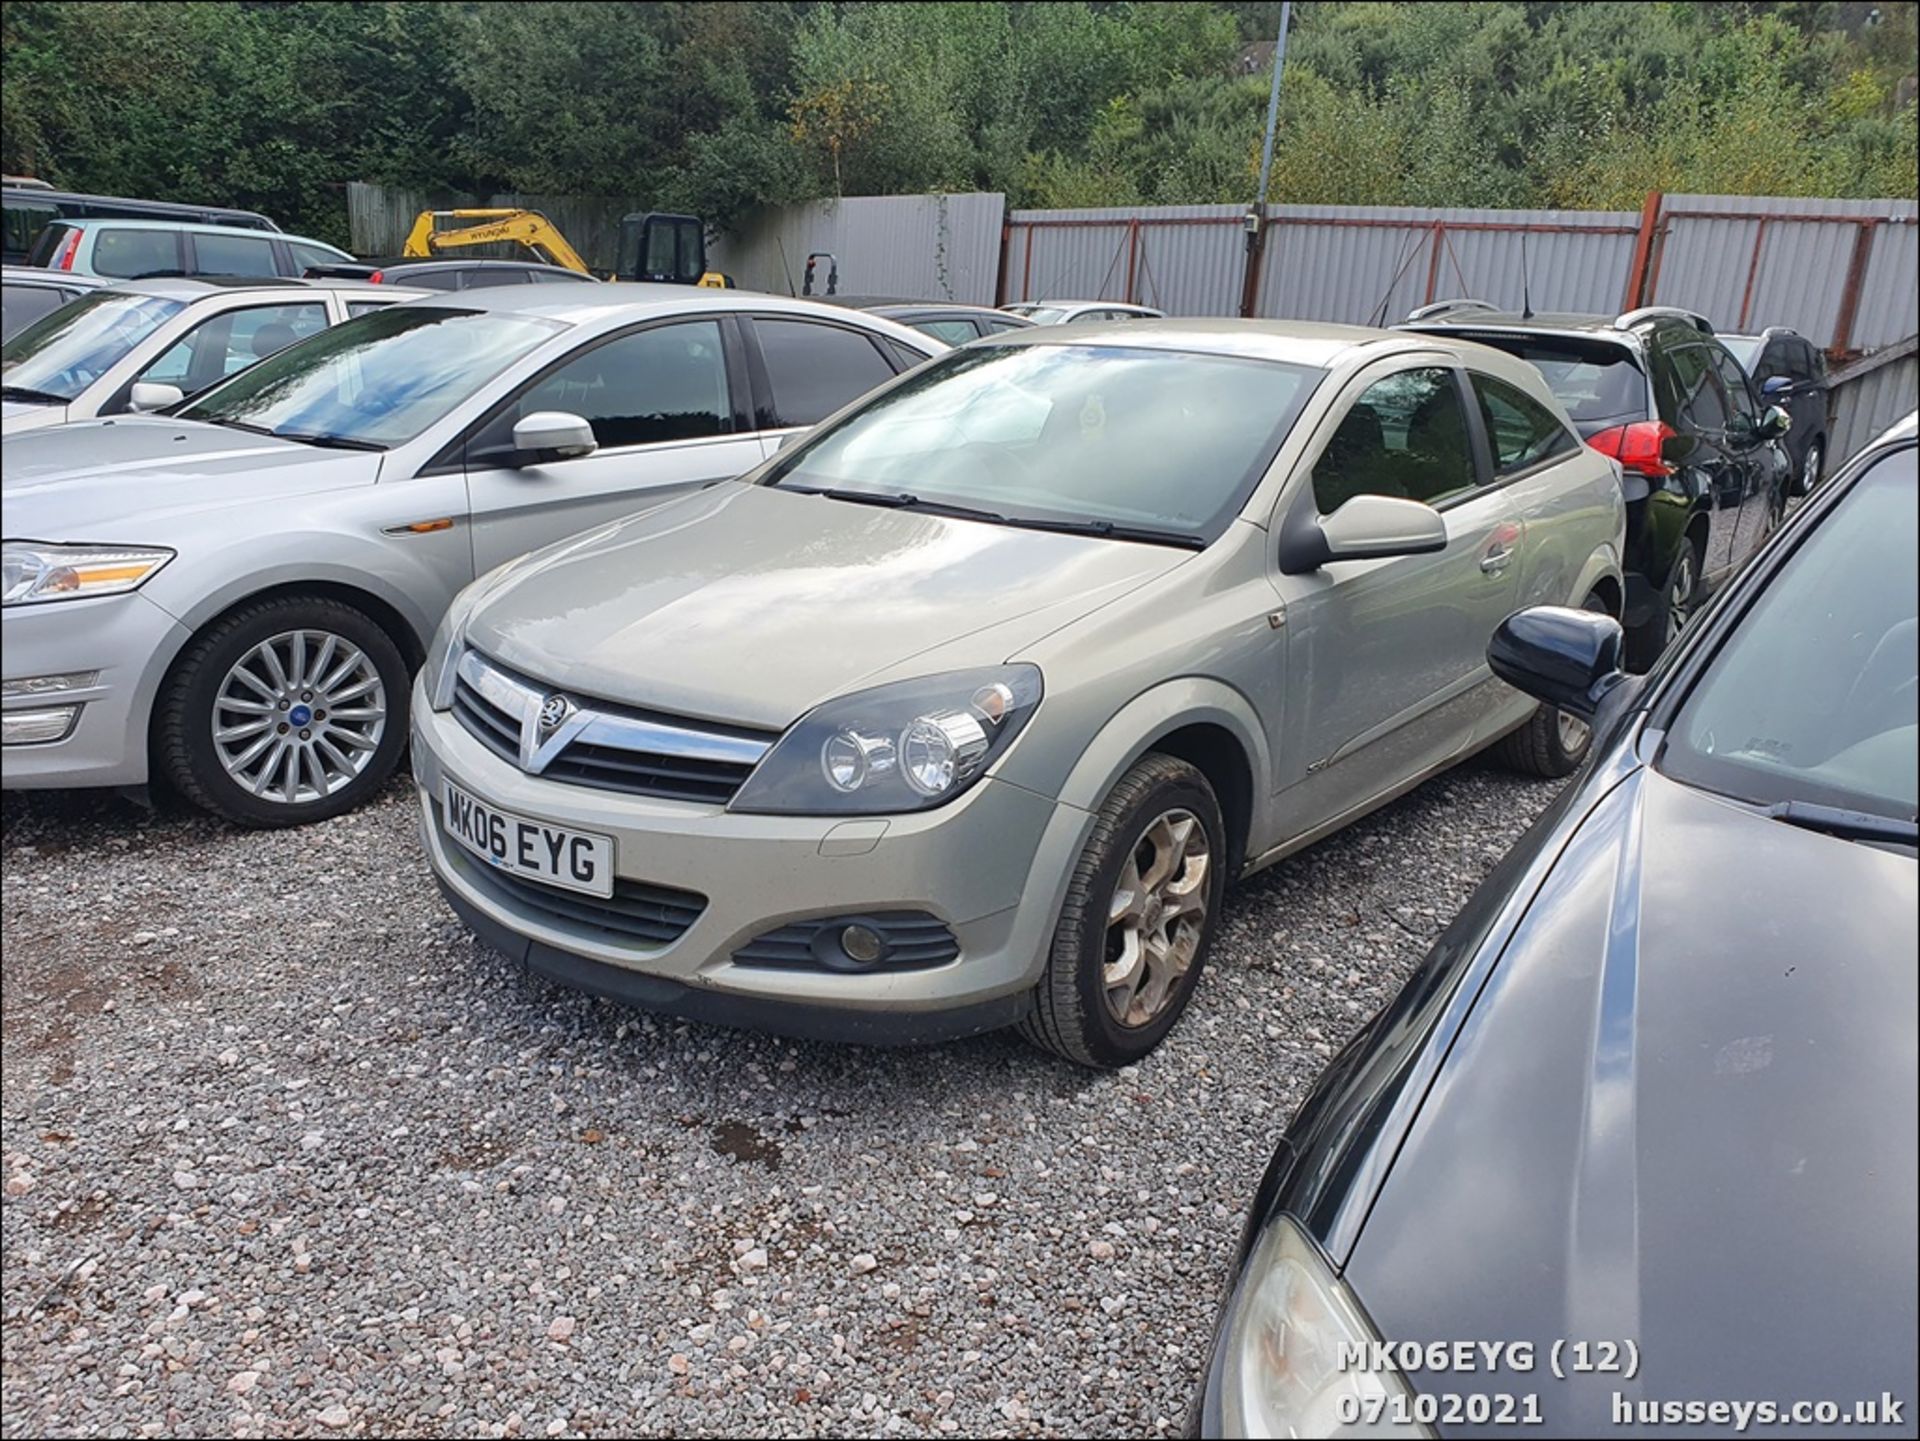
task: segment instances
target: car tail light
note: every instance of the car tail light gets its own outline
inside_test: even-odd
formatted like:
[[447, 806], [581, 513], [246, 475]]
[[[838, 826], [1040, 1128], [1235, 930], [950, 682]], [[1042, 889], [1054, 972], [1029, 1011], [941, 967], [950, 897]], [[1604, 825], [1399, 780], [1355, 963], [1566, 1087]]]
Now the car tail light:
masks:
[[63, 271], [71, 271], [76, 257], [79, 244], [83, 233], [79, 228], [70, 229], [62, 241], [60, 249], [52, 263], [51, 268]]
[[376, 284], [384, 282], [384, 270], [375, 270], [368, 278], [369, 283], [374, 283]]
[[1589, 446], [1618, 460], [1624, 470], [1651, 478], [1663, 478], [1673, 474], [1674, 466], [1664, 458], [1664, 442], [1679, 435], [1677, 431], [1663, 421], [1644, 421], [1610, 428], [1596, 433], [1586, 441]]

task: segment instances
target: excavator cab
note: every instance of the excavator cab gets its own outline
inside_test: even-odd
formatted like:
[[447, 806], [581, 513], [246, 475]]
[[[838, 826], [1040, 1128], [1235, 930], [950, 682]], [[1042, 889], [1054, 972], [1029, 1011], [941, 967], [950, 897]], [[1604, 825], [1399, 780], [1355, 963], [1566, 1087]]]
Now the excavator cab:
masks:
[[661, 212], [628, 214], [621, 222], [619, 261], [615, 278], [620, 280], [721, 287], [731, 287], [731, 279], [707, 269], [704, 222], [694, 216]]

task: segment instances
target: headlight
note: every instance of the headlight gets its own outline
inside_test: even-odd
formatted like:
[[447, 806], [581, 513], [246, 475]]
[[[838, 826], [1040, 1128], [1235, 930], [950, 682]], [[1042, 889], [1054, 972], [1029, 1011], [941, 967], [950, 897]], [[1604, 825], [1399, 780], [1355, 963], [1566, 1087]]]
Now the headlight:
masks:
[[0, 604], [10, 606], [132, 591], [165, 565], [176, 554], [169, 549], [49, 544], [9, 541], [0, 550]]
[[451, 708], [458, 662], [464, 648], [463, 633], [467, 621], [477, 606], [533, 561], [557, 547], [549, 547], [517, 557], [476, 578], [456, 593], [431, 640], [422, 669], [431, 710], [443, 711]]
[[1041, 672], [1029, 664], [956, 672], [877, 687], [823, 704], [797, 722], [765, 756], [729, 806], [736, 812], [820, 814], [877, 814], [925, 810], [955, 798], [980, 778], [1034, 712], [1042, 693]]
[[1369, 1369], [1369, 1343], [1380, 1340], [1351, 1294], [1292, 1218], [1281, 1216], [1266, 1228], [1250, 1256], [1221, 1330], [1221, 1422], [1224, 1435], [1283, 1437], [1427, 1436], [1432, 1433], [1417, 1425], [1392, 1425], [1397, 1395], [1408, 1406], [1412, 1395], [1398, 1371]]

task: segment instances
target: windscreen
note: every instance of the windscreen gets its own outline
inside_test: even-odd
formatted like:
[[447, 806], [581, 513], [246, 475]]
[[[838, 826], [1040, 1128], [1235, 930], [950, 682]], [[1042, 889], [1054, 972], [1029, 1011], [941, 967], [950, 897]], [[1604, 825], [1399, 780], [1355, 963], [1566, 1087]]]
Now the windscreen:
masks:
[[1751, 372], [1754, 362], [1761, 347], [1761, 341], [1758, 337], [1722, 336], [1717, 337], [1725, 348], [1743, 368]]
[[1920, 691], [1920, 575], [1914, 539], [1920, 518], [1914, 447], [1908, 446], [1881, 459], [1799, 547], [1743, 618], [1676, 715], [1658, 765], [1676, 779], [1747, 801], [1768, 805], [1798, 800], [1912, 821], [1916, 811], [1920, 747], [1915, 695]]
[[848, 492], [979, 508], [1005, 517], [1150, 527], [1209, 541], [1237, 514], [1324, 372], [1314, 368], [1254, 359], [1121, 346], [1001, 345], [949, 352], [878, 396], [776, 468], [770, 482], [784, 487]]
[[185, 305], [181, 301], [102, 290], [80, 297], [23, 329], [0, 348], [0, 382], [16, 399], [42, 398], [64, 402], [75, 399]]
[[414, 438], [454, 409], [499, 372], [566, 328], [556, 321], [501, 312], [457, 310], [421, 304], [393, 306], [358, 317], [290, 347], [245, 370], [179, 412], [182, 418], [228, 424], [294, 438], [328, 440], [371, 448], [385, 448]]

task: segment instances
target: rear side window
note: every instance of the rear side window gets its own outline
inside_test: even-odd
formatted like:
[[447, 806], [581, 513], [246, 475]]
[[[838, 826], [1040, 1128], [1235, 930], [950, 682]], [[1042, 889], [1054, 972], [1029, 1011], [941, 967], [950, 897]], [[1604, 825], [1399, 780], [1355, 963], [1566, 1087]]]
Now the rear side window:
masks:
[[1349, 410], [1312, 470], [1315, 503], [1322, 514], [1331, 514], [1355, 495], [1379, 495], [1432, 503], [1469, 490], [1476, 484], [1476, 472], [1453, 371], [1436, 366], [1398, 372], [1370, 385]]
[[761, 413], [761, 429], [812, 425], [893, 376], [894, 368], [862, 333], [826, 324], [762, 318], [754, 320], [772, 393], [771, 413]]
[[343, 264], [343, 257], [336, 252], [318, 246], [296, 242], [288, 242], [296, 270], [302, 271], [311, 266], [329, 266]]
[[607, 449], [716, 436], [733, 430], [732, 407], [718, 323], [707, 319], [663, 325], [625, 335], [577, 354], [531, 385], [481, 429], [468, 446], [472, 455], [512, 447], [512, 428], [520, 418], [545, 410], [579, 415], [590, 423], [599, 446]]
[[90, 264], [95, 273], [112, 277], [131, 278], [178, 271], [181, 267], [178, 231], [108, 226], [98, 229], [94, 236]]
[[1534, 365], [1542, 374], [1554, 396], [1585, 433], [1609, 423], [1647, 419], [1648, 400], [1646, 379], [1631, 348], [1611, 341], [1479, 332], [1466, 332], [1464, 337], [1502, 350]]
[[0, 289], [0, 336], [10, 336], [25, 326], [57, 309], [70, 298], [66, 293], [48, 287], [38, 286], [8, 285]]
[[949, 345], [956, 346], [965, 344], [979, 337], [972, 321], [961, 319], [928, 319], [912, 323], [915, 327]]
[[199, 274], [256, 277], [274, 276], [278, 273], [271, 241], [262, 237], [237, 234], [200, 234], [193, 237], [195, 272]]
[[1711, 359], [1728, 396], [1731, 414], [1740, 425], [1750, 430], [1758, 424], [1758, 409], [1744, 370], [1722, 347], [1704, 347]]
[[1490, 376], [1475, 373], [1470, 377], [1491, 446], [1496, 478], [1512, 475], [1578, 449], [1579, 442], [1552, 412], [1516, 386]]
[[1668, 419], [1683, 431], [1718, 433], [1725, 431], [1729, 418], [1726, 398], [1705, 347], [1697, 345], [1683, 345], [1661, 351], [1662, 368], [1668, 393], [1663, 399], [1663, 410], [1672, 409]]

